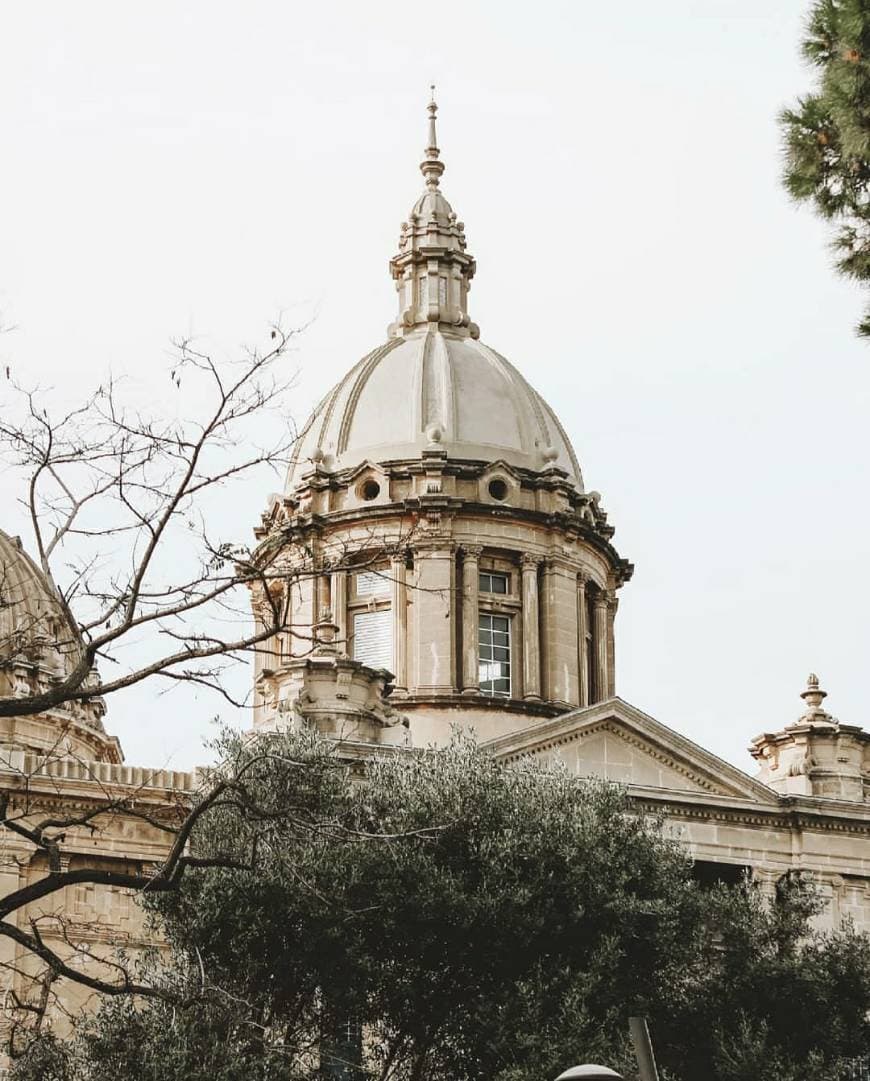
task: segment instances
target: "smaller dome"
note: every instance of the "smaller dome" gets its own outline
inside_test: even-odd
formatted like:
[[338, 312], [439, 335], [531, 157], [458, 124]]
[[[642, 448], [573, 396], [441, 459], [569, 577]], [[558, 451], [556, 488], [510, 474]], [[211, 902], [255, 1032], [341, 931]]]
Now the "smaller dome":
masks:
[[435, 221], [443, 226], [447, 226], [454, 220], [456, 216], [447, 200], [439, 189], [425, 191], [419, 198], [412, 208], [411, 217], [427, 222]]
[[[80, 662], [84, 650], [78, 632], [70, 629], [69, 622], [53, 584], [24, 550], [20, 540], [0, 530], [0, 697], [20, 698], [38, 695], [67, 678]], [[105, 707], [102, 699], [95, 698], [84, 702], [67, 701], [43, 713], [0, 718], [0, 744], [19, 746], [44, 754], [71, 753], [81, 758], [120, 763], [123, 757], [118, 739], [105, 733], [102, 723]], [[58, 726], [64, 734], [63, 747], [58, 741]]]
[[57, 597], [42, 571], [24, 550], [19, 537], [10, 537], [0, 529], [0, 665], [8, 663], [18, 655], [25, 654], [37, 644], [50, 641], [54, 648], [59, 675], [68, 673], [81, 655], [78, 642], [71, 642], [66, 650], [62, 650], [58, 643], [65, 621], [62, 609]]

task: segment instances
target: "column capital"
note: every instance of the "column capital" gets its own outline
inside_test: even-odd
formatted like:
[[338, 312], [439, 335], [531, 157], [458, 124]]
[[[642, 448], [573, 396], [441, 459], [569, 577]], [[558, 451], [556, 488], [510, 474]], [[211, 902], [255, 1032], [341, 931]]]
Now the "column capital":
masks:
[[525, 552], [521, 554], [520, 561], [523, 570], [530, 569], [536, 570], [542, 561], [541, 556], [531, 553]]
[[483, 552], [483, 545], [471, 544], [464, 544], [463, 542], [460, 549], [465, 559], [478, 560]]

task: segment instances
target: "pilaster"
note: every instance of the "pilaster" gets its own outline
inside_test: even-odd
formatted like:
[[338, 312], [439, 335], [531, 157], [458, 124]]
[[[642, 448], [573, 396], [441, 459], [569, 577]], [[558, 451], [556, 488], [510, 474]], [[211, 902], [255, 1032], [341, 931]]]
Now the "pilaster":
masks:
[[454, 678], [455, 664], [455, 625], [452, 600], [455, 587], [455, 557], [453, 544], [449, 540], [437, 541], [433, 539], [414, 548], [415, 578], [414, 603], [414, 641], [416, 694], [456, 694]]
[[541, 697], [540, 630], [540, 621], [538, 587], [538, 574], [539, 560], [526, 552], [522, 557], [522, 610], [523, 632], [522, 640], [523, 656], [523, 697], [528, 700], [538, 701]]
[[578, 664], [580, 696], [580, 706], [586, 706], [590, 704], [588, 640], [589, 629], [588, 624], [586, 588], [587, 578], [585, 574], [579, 573], [577, 581], [578, 646]]
[[547, 560], [544, 565], [543, 584], [543, 598], [544, 618], [542, 622], [542, 630], [545, 637], [545, 695], [548, 700], [570, 706], [579, 705], [579, 688], [577, 646], [578, 628], [576, 570], [558, 560]]
[[407, 645], [408, 618], [407, 607], [407, 571], [405, 554], [391, 557], [391, 603], [393, 615], [393, 661], [396, 691], [405, 692], [408, 686]]
[[615, 618], [619, 603], [615, 591], [609, 590], [607, 594], [607, 614], [606, 637], [607, 661], [607, 697], [614, 697], [616, 692], [615, 685]]
[[331, 575], [330, 589], [331, 595], [330, 602], [332, 617], [337, 628], [336, 639], [342, 653], [347, 652], [348, 634], [347, 582], [347, 571], [342, 568], [333, 571]]
[[595, 597], [594, 608], [593, 646], [595, 650], [596, 666], [596, 682], [599, 699], [604, 700], [608, 695], [610, 681], [607, 649], [609, 609], [606, 591], [600, 590]]
[[479, 561], [483, 546], [475, 545], [463, 545], [462, 578], [462, 691], [463, 695], [476, 695], [480, 693], [479, 684]]

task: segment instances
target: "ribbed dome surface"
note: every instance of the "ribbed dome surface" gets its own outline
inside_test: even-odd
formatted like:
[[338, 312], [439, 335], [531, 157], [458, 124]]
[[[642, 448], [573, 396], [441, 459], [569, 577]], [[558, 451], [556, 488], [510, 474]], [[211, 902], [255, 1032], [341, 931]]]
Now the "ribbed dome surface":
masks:
[[54, 639], [63, 621], [60, 605], [43, 573], [22, 548], [19, 540], [0, 530], [0, 661], [13, 654], [20, 648], [41, 638]]
[[423, 449], [441, 446], [451, 459], [494, 461], [502, 459], [514, 466], [540, 471], [554, 464], [567, 472], [572, 482], [582, 491], [582, 476], [572, 448], [553, 411], [508, 361], [480, 341], [432, 328], [392, 339], [361, 360], [320, 403], [299, 442], [287, 483], [290, 490], [315, 458], [331, 470], [352, 468], [368, 460], [379, 463], [419, 458]]

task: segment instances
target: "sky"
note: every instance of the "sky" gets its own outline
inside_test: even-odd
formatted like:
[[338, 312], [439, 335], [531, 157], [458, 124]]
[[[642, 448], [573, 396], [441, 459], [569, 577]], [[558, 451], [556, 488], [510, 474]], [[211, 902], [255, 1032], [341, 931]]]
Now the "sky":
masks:
[[[798, 51], [804, 5], [792, 0], [667, 0], [401, 3], [385, 0], [291, 4], [263, 0], [133, 4], [48, 2], [7, 8], [0, 48], [3, 166], [0, 172], [0, 314], [14, 330], [0, 338], [0, 363], [70, 401], [114, 372], [158, 395], [165, 393], [170, 339], [189, 334], [221, 356], [234, 357], [278, 316], [305, 329], [286, 363], [298, 372], [292, 412], [300, 422], [327, 387], [384, 338], [396, 304], [387, 266], [405, 216], [419, 193], [428, 86], [436, 82], [445, 193], [463, 221], [478, 268], [469, 303], [483, 340], [511, 359], [556, 409], [574, 444], [589, 488], [601, 491], [620, 552], [636, 564], [617, 617], [617, 692], [661, 721], [750, 772], [749, 739], [796, 719], [808, 671], [819, 672], [831, 711], [843, 721], [870, 725], [866, 622], [870, 604], [867, 416], [870, 403], [870, 348], [853, 335], [863, 298], [833, 273], [825, 226], [783, 193], [777, 112], [812, 84]], [[141, 688], [113, 696], [107, 721], [133, 763], [184, 768], [204, 759], [202, 742], [225, 707], [202, 690], [161, 696]], [[0, 528], [26, 536], [15, 482], [0, 476]], [[269, 491], [250, 484], [231, 507], [243, 532], [257, 521]]]

